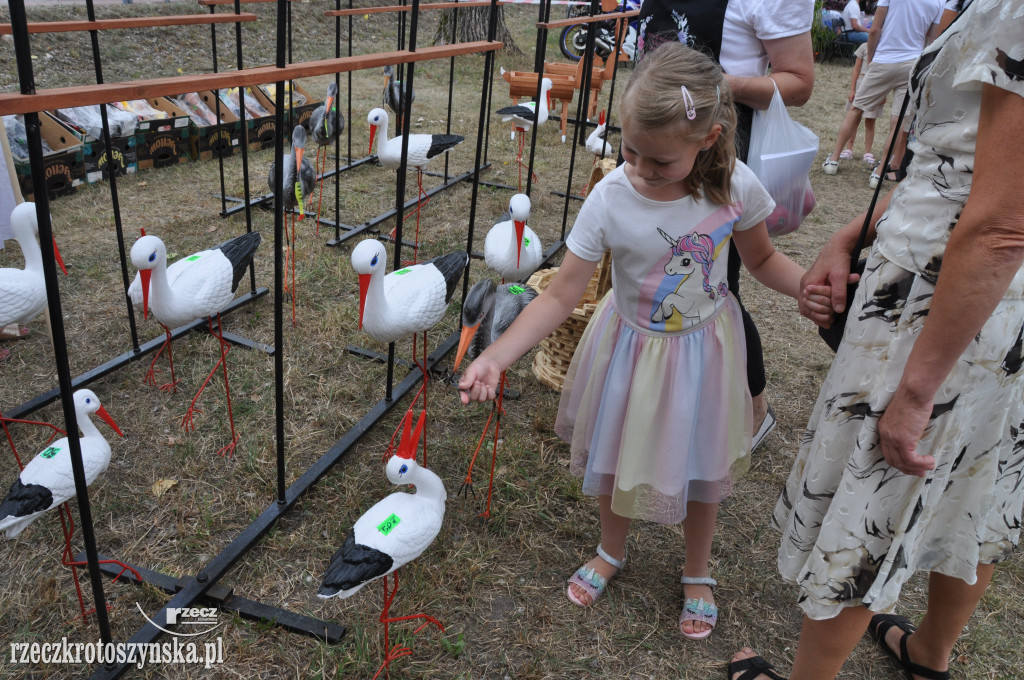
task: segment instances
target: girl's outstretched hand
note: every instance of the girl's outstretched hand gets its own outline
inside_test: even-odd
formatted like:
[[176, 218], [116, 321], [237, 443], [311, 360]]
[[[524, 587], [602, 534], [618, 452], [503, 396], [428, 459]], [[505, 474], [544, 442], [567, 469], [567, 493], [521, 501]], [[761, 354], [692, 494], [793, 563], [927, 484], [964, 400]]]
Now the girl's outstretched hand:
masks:
[[485, 402], [494, 400], [496, 396], [496, 390], [500, 380], [500, 369], [495, 363], [485, 356], [481, 356], [474, 360], [466, 370], [458, 384], [462, 404], [467, 405], [471, 401]]
[[798, 300], [800, 313], [821, 327], [828, 328], [834, 317], [832, 302], [831, 286], [808, 283], [801, 288]]

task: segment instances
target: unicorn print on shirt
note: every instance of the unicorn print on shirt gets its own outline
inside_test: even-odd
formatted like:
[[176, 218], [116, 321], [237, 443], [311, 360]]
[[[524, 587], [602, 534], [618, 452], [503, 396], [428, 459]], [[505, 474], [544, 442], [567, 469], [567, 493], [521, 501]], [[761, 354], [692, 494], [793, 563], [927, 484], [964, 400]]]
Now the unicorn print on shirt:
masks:
[[[659, 227], [658, 232], [671, 246], [671, 257], [664, 267], [665, 275], [683, 277], [674, 290], [665, 295], [651, 317], [652, 322], [659, 323], [671, 318], [676, 312], [684, 319], [684, 327], [696, 325], [701, 321], [700, 308], [705, 306], [700, 299], [701, 293], [693, 289], [694, 282], [700, 280], [704, 291], [712, 301], [718, 296], [725, 296], [728, 290], [726, 284], [719, 284], [717, 290], [709, 284], [709, 277], [714, 263], [715, 243], [710, 236], [696, 232], [674, 239]], [[699, 264], [702, 278], [692, 277]]]

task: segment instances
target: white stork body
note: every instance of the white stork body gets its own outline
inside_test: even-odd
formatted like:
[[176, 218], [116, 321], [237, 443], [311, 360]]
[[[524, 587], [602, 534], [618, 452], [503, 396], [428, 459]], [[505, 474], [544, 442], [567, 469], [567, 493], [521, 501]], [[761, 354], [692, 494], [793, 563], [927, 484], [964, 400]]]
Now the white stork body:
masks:
[[[422, 171], [432, 159], [438, 157], [463, 141], [464, 137], [459, 135], [439, 134], [410, 134], [408, 146], [408, 166]], [[396, 171], [401, 166], [401, 154], [403, 139], [401, 135], [388, 139], [389, 118], [386, 110], [375, 107], [368, 115], [367, 120], [371, 128], [370, 149], [372, 150], [375, 137], [380, 135], [377, 156], [383, 166]]]
[[332, 558], [317, 596], [324, 599], [334, 597], [344, 599], [355, 593], [367, 583], [391, 573], [422, 554], [437, 536], [442, 525], [447, 495], [442, 481], [435, 473], [416, 464], [415, 453], [424, 422], [422, 414], [414, 432], [410, 437], [412, 413], [410, 409], [404, 422], [404, 431], [397, 454], [389, 459], [386, 470], [389, 481], [396, 485], [414, 485], [416, 493], [395, 492], [376, 503], [356, 521], [344, 544]]
[[531, 205], [529, 197], [524, 194], [516, 194], [510, 200], [509, 211], [496, 221], [485, 238], [484, 256], [486, 264], [508, 281], [522, 281], [534, 272], [543, 260], [543, 247], [537, 235], [526, 223], [529, 218]]
[[602, 159], [613, 155], [614, 151], [610, 143], [606, 140], [605, 136], [607, 127], [603, 120], [603, 112], [602, 114], [602, 121], [592, 133], [588, 137], [585, 143], [585, 148], [599, 159]]
[[[5, 531], [8, 538], [15, 537], [42, 514], [76, 496], [69, 441], [66, 437], [53, 443], [29, 462], [12, 485], [7, 495], [0, 503], [0, 531]], [[90, 484], [108, 467], [111, 456], [111, 447], [88, 416], [96, 412], [121, 436], [120, 431], [91, 390], [83, 389], [74, 393], [75, 409], [78, 425], [83, 435], [79, 440], [81, 448], [86, 484]]]
[[27, 323], [40, 314], [46, 306], [47, 298], [45, 288], [41, 250], [37, 240], [38, 226], [34, 202], [24, 202], [15, 207], [11, 214], [11, 224], [15, 239], [21, 248], [25, 263], [24, 269], [8, 268], [0, 268], [0, 328], [14, 323]]
[[516, 131], [528, 132], [534, 124], [541, 125], [548, 119], [549, 114], [548, 93], [552, 87], [552, 81], [548, 78], [543, 78], [541, 82], [541, 95], [540, 102], [528, 102], [498, 109], [497, 114], [502, 116], [502, 122], [513, 122], [514, 126], [512, 137], [513, 139]]
[[376, 340], [389, 343], [418, 332], [428, 330], [441, 320], [451, 300], [469, 258], [465, 252], [447, 254], [421, 264], [411, 265], [385, 275], [387, 263], [386, 249], [383, 243], [375, 239], [368, 239], [359, 243], [353, 250], [351, 257], [352, 266], [359, 275], [360, 289], [360, 326]]
[[[142, 304], [147, 315], [150, 308], [159, 322], [170, 328], [179, 326], [217, 314], [230, 303], [261, 239], [259, 232], [251, 232], [179, 260], [168, 267], [166, 247], [157, 236], [147, 235], [138, 239], [131, 249], [131, 260], [140, 271], [129, 288], [129, 294], [136, 305]], [[148, 291], [143, 291], [143, 281], [148, 281]]]

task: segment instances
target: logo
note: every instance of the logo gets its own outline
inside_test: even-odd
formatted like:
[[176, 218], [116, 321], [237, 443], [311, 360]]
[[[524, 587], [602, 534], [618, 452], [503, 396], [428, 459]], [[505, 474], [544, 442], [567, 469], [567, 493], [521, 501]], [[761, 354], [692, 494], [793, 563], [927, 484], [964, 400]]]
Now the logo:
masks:
[[177, 632], [164, 628], [148, 617], [137, 602], [136, 606], [145, 619], [156, 628], [170, 635], [180, 637], [192, 637], [207, 634], [222, 625], [218, 620], [218, 610], [214, 608], [204, 608], [192, 607], [188, 608], [172, 607], [166, 607], [166, 622], [168, 626], [180, 625], [182, 632]]

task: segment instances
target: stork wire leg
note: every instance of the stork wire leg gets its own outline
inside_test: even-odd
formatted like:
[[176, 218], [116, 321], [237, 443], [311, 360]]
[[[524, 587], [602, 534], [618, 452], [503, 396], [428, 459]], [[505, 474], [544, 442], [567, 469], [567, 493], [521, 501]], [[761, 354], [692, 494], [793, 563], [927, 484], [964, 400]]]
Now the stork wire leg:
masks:
[[[319, 230], [322, 204], [323, 184], [323, 175], [326, 171], [326, 164], [328, 155], [327, 148], [318, 146], [316, 163], [317, 163], [316, 172], [318, 180], [317, 184], [318, 194], [318, 207], [316, 215], [316, 228], [315, 235], [319, 236]], [[323, 173], [320, 172], [321, 158], [321, 148], [323, 151]]]
[[[412, 350], [413, 364], [420, 369], [423, 374], [423, 379], [410, 404], [413, 409], [422, 395], [423, 401], [423, 411], [427, 409], [427, 386], [429, 378], [426, 331], [423, 331], [423, 360], [422, 365], [417, 359], [417, 334], [413, 334], [413, 343]], [[398, 427], [394, 430], [381, 462], [386, 464], [394, 452], [397, 440], [403, 424], [399, 423]], [[424, 423], [422, 445], [423, 451], [423, 467], [427, 468], [426, 423]]]
[[222, 326], [219, 313], [218, 314], [218, 338], [220, 342], [221, 350], [221, 365], [224, 378], [227, 405], [229, 420], [229, 424], [231, 431], [231, 441], [219, 450], [218, 455], [223, 456], [232, 457], [239, 439], [234, 426], [226, 359], [229, 348], [223, 336]]
[[407, 620], [424, 619], [423, 623], [413, 631], [413, 635], [417, 634], [432, 623], [443, 633], [445, 629], [443, 625], [431, 616], [423, 613], [399, 617], [392, 617], [388, 616], [390, 608], [399, 587], [398, 574], [396, 570], [392, 575], [394, 579], [394, 587], [389, 593], [387, 583], [387, 575], [383, 578], [384, 596], [384, 604], [379, 621], [384, 625], [384, 637], [385, 657], [383, 663], [373, 678], [373, 680], [380, 676], [381, 672], [385, 672], [391, 662], [397, 659], [412, 654], [412, 648], [397, 645], [393, 648], [390, 647], [389, 632], [389, 624]]
[[[286, 251], [284, 267], [285, 271], [285, 277], [284, 290], [289, 293], [291, 299], [293, 327], [297, 327], [296, 313], [295, 260], [296, 256], [295, 245], [295, 215], [293, 211], [290, 216], [292, 230], [290, 240], [287, 225], [284, 230], [286, 245]], [[289, 271], [290, 273], [290, 284], [289, 281]]]
[[[195, 430], [193, 419], [195, 413], [202, 413], [201, 409], [196, 407], [196, 403], [200, 396], [222, 362], [226, 361], [227, 352], [230, 348], [225, 351], [223, 343], [223, 338], [221, 334], [213, 332], [212, 317], [209, 321], [210, 329], [210, 333], [221, 340], [222, 344], [222, 349], [221, 356], [215, 364], [195, 395], [181, 421], [181, 426], [186, 432], [190, 433]], [[218, 315], [218, 324], [219, 322], [219, 313]]]
[[506, 372], [502, 372], [499, 384], [499, 389], [497, 397], [496, 415], [494, 434], [492, 460], [486, 507], [484, 513], [478, 516], [485, 519], [490, 519], [490, 511], [494, 480], [494, 476], [500, 431], [500, 421], [502, 413], [504, 391], [506, 383]]
[[48, 427], [55, 431], [46, 442], [47, 447], [58, 434], [66, 436], [66, 432], [60, 428], [49, 423], [19, 419], [11, 419], [0, 415], [0, 427], [4, 431], [10, 447], [14, 455], [20, 471], [25, 468], [21, 460], [7, 425], [9, 423], [20, 423]]
[[[64, 540], [61, 562], [72, 570], [73, 578], [76, 588], [83, 623], [85, 623], [87, 616], [95, 612], [95, 608], [88, 611], [85, 610], [84, 600], [79, 581], [77, 567], [88, 566], [86, 561], [76, 561], [72, 558], [71, 539], [73, 535], [75, 525], [70, 507], [70, 500], [58, 506], [58, 513], [61, 521]], [[125, 571], [131, 571], [137, 582], [142, 580], [140, 575], [134, 568], [115, 559], [100, 560], [97, 564], [116, 564], [122, 568], [112, 582], [116, 582]], [[109, 611], [110, 604], [106, 603]]]
[[[403, 262], [404, 266], [418, 263], [418, 242], [420, 226], [420, 217], [422, 209], [429, 203], [430, 198], [423, 186], [423, 177], [424, 173], [422, 169], [417, 168], [417, 184], [418, 188], [417, 203], [416, 207], [409, 211], [404, 217], [407, 221], [414, 213], [416, 217], [416, 226], [412, 260]], [[397, 226], [390, 233], [391, 240], [395, 240], [397, 233]]]
[[159, 390], [167, 392], [176, 392], [176, 386], [178, 382], [175, 376], [171, 343], [172, 332], [165, 324], [159, 323], [166, 333], [166, 340], [157, 352], [151, 362], [150, 368], [143, 380], [145, 384], [156, 386], [155, 374], [159, 372], [154, 366], [161, 353], [162, 353], [166, 347], [167, 351], [171, 374], [171, 382], [159, 386]]
[[495, 413], [496, 406], [496, 402], [492, 402], [492, 408], [472, 456], [464, 482], [456, 495], [468, 497], [471, 492], [475, 499], [476, 496], [475, 491], [472, 486], [472, 472], [475, 462], [485, 440]]

